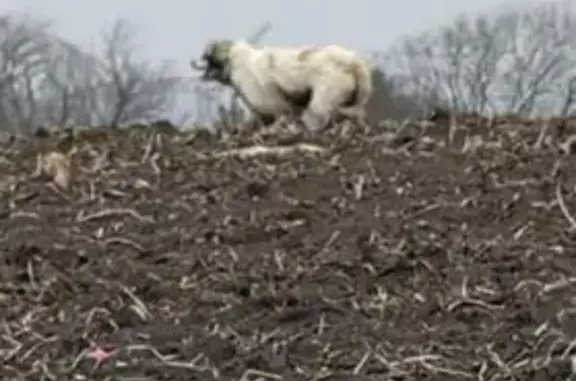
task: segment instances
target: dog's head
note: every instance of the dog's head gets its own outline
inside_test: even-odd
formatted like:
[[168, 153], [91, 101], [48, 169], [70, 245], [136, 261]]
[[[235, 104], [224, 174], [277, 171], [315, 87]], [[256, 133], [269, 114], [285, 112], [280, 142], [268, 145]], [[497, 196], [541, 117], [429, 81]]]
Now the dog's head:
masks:
[[228, 84], [230, 80], [230, 69], [229, 65], [230, 57], [230, 52], [234, 42], [230, 40], [214, 40], [207, 43], [204, 48], [199, 62], [193, 59], [190, 63], [193, 70], [198, 70], [202, 72], [202, 80], [208, 81], [210, 80], [220, 82], [224, 84]]

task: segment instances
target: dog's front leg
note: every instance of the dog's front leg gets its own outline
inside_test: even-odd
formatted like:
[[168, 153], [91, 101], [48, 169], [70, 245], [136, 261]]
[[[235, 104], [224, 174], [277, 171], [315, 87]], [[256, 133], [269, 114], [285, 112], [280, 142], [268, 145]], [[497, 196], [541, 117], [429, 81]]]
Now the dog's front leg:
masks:
[[313, 131], [318, 131], [324, 127], [328, 124], [329, 118], [324, 115], [315, 112], [310, 109], [306, 109], [303, 113], [301, 117], [303, 123], [308, 130]]

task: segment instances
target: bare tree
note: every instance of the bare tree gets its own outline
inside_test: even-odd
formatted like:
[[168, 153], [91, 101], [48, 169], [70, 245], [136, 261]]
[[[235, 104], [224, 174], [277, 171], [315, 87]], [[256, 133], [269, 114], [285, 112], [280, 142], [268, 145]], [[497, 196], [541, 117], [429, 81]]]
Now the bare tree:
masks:
[[0, 129], [20, 130], [44, 124], [57, 125], [116, 125], [133, 121], [166, 118], [185, 88], [184, 79], [172, 73], [169, 62], [156, 64], [137, 55], [135, 28], [123, 19], [115, 22], [110, 32], [104, 36], [104, 50], [101, 55], [88, 52], [52, 33], [50, 23], [28, 17], [5, 15], [0, 17]]
[[95, 90], [100, 82], [99, 78], [101, 62], [95, 55], [85, 52], [73, 44], [53, 36], [53, 52], [50, 59], [47, 63], [47, 67], [40, 83], [39, 91], [41, 95], [41, 120], [45, 123], [62, 126], [70, 124], [81, 125], [91, 125], [98, 122], [94, 111], [98, 96]]
[[117, 20], [109, 33], [104, 36], [104, 50], [97, 83], [92, 85], [92, 93], [97, 95], [97, 99], [94, 109], [97, 113], [99, 122], [114, 127], [120, 124], [143, 120], [165, 118], [175, 105], [185, 83], [183, 78], [173, 73], [170, 63], [166, 62], [156, 64], [137, 56], [135, 28], [125, 20]]
[[89, 91], [97, 76], [98, 68], [101, 64], [98, 58], [91, 54], [84, 52], [74, 45], [56, 36], [50, 29], [50, 23], [29, 17], [13, 15], [0, 16], [0, 128], [21, 131], [43, 124], [90, 123], [91, 117], [85, 113], [94, 103], [95, 95]]
[[13, 129], [34, 123], [36, 117], [38, 96], [36, 89], [37, 80], [42, 74], [49, 59], [50, 47], [47, 30], [49, 25], [30, 19], [20, 18], [10, 15], [0, 16], [0, 122], [2, 129]]
[[385, 54], [383, 63], [387, 73], [394, 77], [395, 87], [416, 98], [422, 103], [445, 107], [458, 111], [475, 112], [499, 111], [527, 114], [569, 112], [576, 104], [566, 96], [571, 94], [569, 84], [574, 75], [576, 60], [576, 13], [572, 12], [568, 3], [545, 3], [515, 9], [510, 9], [494, 14], [484, 14], [474, 17], [461, 16], [451, 25], [436, 32], [406, 39]]

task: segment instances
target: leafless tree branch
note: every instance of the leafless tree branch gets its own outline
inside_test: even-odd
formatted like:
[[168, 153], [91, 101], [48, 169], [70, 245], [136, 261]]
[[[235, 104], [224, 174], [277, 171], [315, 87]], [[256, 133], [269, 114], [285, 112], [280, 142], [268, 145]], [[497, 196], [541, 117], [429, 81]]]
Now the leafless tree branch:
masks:
[[173, 73], [169, 63], [163, 62], [157, 65], [137, 55], [135, 29], [125, 20], [117, 20], [104, 40], [105, 50], [101, 55], [85, 51], [73, 44], [60, 38], [51, 31], [49, 23], [27, 17], [18, 17], [14, 15], [0, 16], [0, 128], [21, 131], [40, 125], [116, 125], [137, 120], [146, 120], [166, 118], [184, 87], [183, 79]]
[[166, 117], [176, 103], [180, 89], [185, 85], [182, 77], [173, 74], [168, 61], [155, 66], [148, 60], [137, 57], [135, 42], [135, 28], [124, 20], [117, 20], [108, 34], [104, 37], [105, 47], [101, 72], [101, 79], [98, 85], [99, 98], [97, 107], [101, 121], [113, 127], [138, 120], [160, 119]]
[[[576, 15], [567, 4], [555, 3], [546, 3], [505, 11], [495, 14], [485, 14], [475, 17], [461, 16], [453, 24], [438, 31], [406, 39], [391, 49], [385, 56], [384, 66], [388, 74], [395, 76], [397, 84], [408, 94], [429, 103], [431, 98], [452, 110], [483, 113], [493, 109], [498, 111], [528, 114], [556, 113], [565, 109], [571, 111], [574, 100], [566, 97], [570, 92], [567, 85], [574, 76], [573, 69], [576, 65]], [[563, 104], [562, 110], [558, 110], [558, 104]]]

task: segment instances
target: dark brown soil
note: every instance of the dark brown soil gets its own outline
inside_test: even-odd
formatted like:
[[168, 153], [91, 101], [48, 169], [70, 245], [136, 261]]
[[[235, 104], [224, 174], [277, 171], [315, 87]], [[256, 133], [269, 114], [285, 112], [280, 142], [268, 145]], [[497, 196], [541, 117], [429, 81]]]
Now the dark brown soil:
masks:
[[[570, 378], [576, 333], [576, 225], [575, 182], [576, 158], [559, 150], [570, 124], [551, 120], [549, 130], [539, 134], [546, 121], [497, 120], [492, 123], [469, 117], [458, 131], [438, 122], [418, 137], [422, 122], [402, 127], [389, 121], [371, 129], [341, 125], [320, 137], [285, 131], [215, 141], [206, 136], [193, 139], [140, 128], [117, 136], [78, 139], [59, 146], [76, 147], [74, 183], [69, 191], [60, 190], [47, 177], [33, 177], [37, 153], [58, 146], [51, 137], [5, 143], [0, 156], [0, 380], [174, 380], [267, 380], [394, 380], [563, 381]], [[298, 143], [314, 144], [280, 155], [241, 156], [238, 150], [258, 143], [294, 149]], [[464, 148], [464, 137], [475, 135], [481, 144]]]

